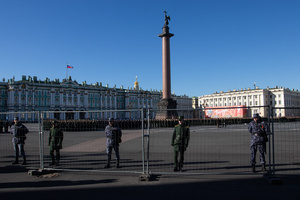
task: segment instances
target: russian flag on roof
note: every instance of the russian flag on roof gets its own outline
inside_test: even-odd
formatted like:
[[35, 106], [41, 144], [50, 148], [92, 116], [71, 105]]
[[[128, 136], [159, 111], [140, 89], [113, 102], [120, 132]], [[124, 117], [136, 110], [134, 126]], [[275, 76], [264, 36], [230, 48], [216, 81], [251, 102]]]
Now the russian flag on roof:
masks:
[[69, 68], [73, 69], [73, 66], [72, 66], [68, 64], [67, 63], [67, 68]]

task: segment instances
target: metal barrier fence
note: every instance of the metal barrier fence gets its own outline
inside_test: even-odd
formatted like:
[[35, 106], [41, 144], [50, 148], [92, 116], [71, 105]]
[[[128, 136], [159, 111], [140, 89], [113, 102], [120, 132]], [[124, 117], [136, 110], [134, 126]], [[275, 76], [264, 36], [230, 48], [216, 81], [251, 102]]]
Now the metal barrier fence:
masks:
[[[8, 119], [8, 115], [12, 119], [15, 117], [19, 117], [27, 115], [33, 116], [37, 117], [25, 123], [24, 123], [29, 130], [29, 134], [26, 134], [25, 147], [25, 152], [27, 159], [28, 166], [35, 168], [39, 168], [42, 163], [42, 154], [43, 156], [42, 147], [41, 128], [41, 124], [37, 122], [39, 117], [40, 112], [31, 112], [23, 113], [17, 112], [19, 113], [0, 113], [0, 119]], [[11, 128], [13, 124], [13, 120], [1, 120], [0, 123], [0, 157], [1, 161], [0, 164], [0, 168], [3, 169], [11, 165], [14, 160], [14, 150], [13, 146], [12, 141], [13, 136], [10, 134]], [[22, 164], [22, 157], [20, 157], [19, 160]]]
[[[206, 115], [210, 113], [210, 118], [202, 119], [188, 119], [186, 120], [190, 127], [190, 139], [189, 144], [185, 153], [184, 160], [183, 173], [200, 174], [251, 174], [250, 155], [250, 140], [251, 136], [248, 130], [248, 123], [254, 119], [246, 116], [250, 114], [246, 111], [241, 117], [236, 111], [240, 112], [241, 107], [231, 107], [229, 108], [210, 108], [208, 110], [203, 110], [203, 116], [209, 117]], [[149, 158], [150, 166], [150, 173], [155, 174], [173, 173], [174, 165], [174, 152], [171, 143], [173, 132], [173, 127], [162, 129], [150, 129], [150, 154]], [[269, 125], [268, 108], [264, 107], [251, 107], [251, 109], [259, 113], [266, 112], [266, 117], [263, 118]], [[268, 154], [266, 158], [268, 169], [271, 170], [270, 154], [271, 152], [269, 144], [267, 144], [267, 148]], [[257, 166], [260, 166], [259, 155], [257, 155]], [[246, 109], [250, 110], [250, 108], [243, 107], [242, 109]], [[228, 117], [230, 114], [235, 116]], [[178, 174], [181, 172], [174, 172]]]
[[[156, 120], [155, 115], [160, 110], [131, 109], [133, 110], [120, 110], [116, 111], [108, 110], [77, 112], [58, 111], [52, 112], [48, 111], [32, 112], [0, 113], [0, 119], [5, 119], [9, 116], [18, 116], [29, 129], [25, 145], [25, 150], [27, 157], [27, 167], [44, 169], [73, 170], [132, 173], [147, 174], [156, 174], [173, 173], [174, 164], [174, 154], [171, 142], [174, 126], [178, 123], [176, 119]], [[191, 113], [198, 113], [198, 116], [205, 116], [205, 110], [177, 110], [178, 115], [184, 115], [190, 129], [190, 141], [185, 156], [184, 168], [183, 174], [252, 174], [250, 167], [250, 134], [248, 130], [248, 124], [252, 119], [248, 110], [245, 117], [227, 118], [223, 116], [215, 116], [211, 118], [193, 118]], [[252, 112], [264, 113], [264, 120], [268, 122], [270, 128], [266, 159], [269, 173], [292, 174], [299, 174], [299, 139], [300, 123], [296, 117], [290, 118], [277, 118], [273, 116], [276, 108], [262, 107], [251, 107]], [[103, 169], [107, 161], [105, 127], [108, 123], [108, 117], [114, 117], [123, 134], [120, 146], [120, 168], [116, 168], [116, 163], [114, 153], [112, 155], [111, 169]], [[48, 166], [51, 162], [48, 143], [49, 131], [52, 119], [62, 117], [59, 121], [64, 134], [63, 147], [61, 153], [60, 166]], [[1, 159], [0, 168], [9, 167], [14, 158], [14, 154], [11, 140], [12, 136], [8, 133], [10, 124], [2, 121], [0, 125], [0, 155]], [[259, 167], [259, 155], [257, 155], [257, 166]], [[233, 107], [229, 109], [240, 109]], [[210, 113], [214, 109], [210, 108]]]
[[[274, 152], [272, 156], [274, 160], [274, 165], [272, 170], [277, 174], [281, 174], [285, 175], [289, 174], [293, 175], [294, 174], [300, 174], [300, 117], [293, 114], [294, 113], [299, 113], [300, 109], [299, 107], [295, 107], [283, 108], [277, 107], [272, 109], [272, 131], [274, 134]], [[274, 117], [276, 116], [280, 116], [280, 113], [285, 113], [289, 117]]]

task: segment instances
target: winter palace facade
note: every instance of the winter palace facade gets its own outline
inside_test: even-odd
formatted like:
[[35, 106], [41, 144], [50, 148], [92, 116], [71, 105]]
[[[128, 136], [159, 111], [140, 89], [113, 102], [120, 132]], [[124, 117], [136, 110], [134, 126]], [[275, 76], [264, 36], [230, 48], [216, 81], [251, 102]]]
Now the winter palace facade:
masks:
[[[156, 105], [160, 100], [162, 96], [162, 92], [157, 90], [145, 91], [140, 88], [136, 78], [134, 84], [134, 88], [128, 89], [104, 86], [98, 82], [94, 84], [87, 84], [86, 81], [81, 84], [78, 83], [70, 77], [60, 82], [59, 79], [51, 80], [47, 78], [43, 81], [36, 79], [38, 77], [22, 76], [22, 80], [16, 81], [15, 78], [0, 82], [0, 112], [9, 112], [13, 113], [20, 112], [20, 113], [40, 111], [50, 111], [45, 118], [68, 119], [105, 119], [112, 117], [119, 119], [140, 119], [140, 111], [134, 112], [134, 110], [143, 109], [157, 109]], [[192, 108], [192, 100], [186, 96], [178, 96], [174, 95], [171, 97], [178, 101], [178, 109]], [[31, 120], [37, 118], [36, 114], [23, 114], [20, 116], [22, 120]], [[115, 112], [118, 110], [131, 110], [132, 112]], [[12, 115], [5, 118], [12, 121]], [[154, 112], [150, 117], [154, 118]], [[104, 112], [96, 112], [101, 110]]]

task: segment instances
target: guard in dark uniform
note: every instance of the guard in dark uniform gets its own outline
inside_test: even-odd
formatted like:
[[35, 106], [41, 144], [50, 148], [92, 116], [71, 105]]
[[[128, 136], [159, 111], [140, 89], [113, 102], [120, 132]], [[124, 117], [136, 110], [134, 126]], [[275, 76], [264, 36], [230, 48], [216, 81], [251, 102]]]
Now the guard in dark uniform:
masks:
[[12, 141], [15, 153], [15, 161], [11, 164], [18, 164], [19, 152], [20, 152], [23, 159], [22, 165], [24, 165], [27, 163], [26, 160], [26, 156], [24, 148], [25, 145], [26, 135], [29, 131], [26, 126], [19, 122], [19, 118], [15, 116], [14, 120], [14, 124], [11, 128], [11, 134], [13, 134], [13, 137]]
[[[174, 150], [174, 172], [181, 171], [183, 171], [184, 156], [184, 152], [185, 152], [188, 146], [190, 135], [190, 131], [189, 126], [186, 125], [183, 116], [179, 116], [178, 118], [179, 124], [174, 127], [174, 128], [171, 145], [173, 146]], [[178, 162], [178, 155], [180, 155], [180, 159], [178, 164]]]
[[248, 129], [251, 134], [251, 148], [250, 146], [251, 154], [251, 161], [250, 161], [252, 169], [252, 172], [255, 172], [256, 156], [257, 150], [259, 151], [260, 159], [260, 161], [262, 165], [262, 171], [265, 172], [266, 170], [265, 165], [266, 161], [265, 160], [266, 146], [266, 142], [268, 142], [267, 131], [268, 130], [267, 127], [266, 123], [263, 121], [262, 120], [258, 113], [257, 113], [253, 115], [254, 120], [249, 123]]
[[111, 159], [112, 149], [114, 150], [116, 156], [117, 162], [117, 163], [116, 167], [119, 168], [120, 166], [119, 164], [120, 160], [119, 149], [119, 145], [122, 141], [121, 139], [122, 135], [122, 131], [117, 127], [116, 128], [114, 118], [109, 118], [109, 123], [106, 127], [105, 129], [105, 133], [107, 138], [107, 163], [104, 168], [110, 168], [110, 163]]

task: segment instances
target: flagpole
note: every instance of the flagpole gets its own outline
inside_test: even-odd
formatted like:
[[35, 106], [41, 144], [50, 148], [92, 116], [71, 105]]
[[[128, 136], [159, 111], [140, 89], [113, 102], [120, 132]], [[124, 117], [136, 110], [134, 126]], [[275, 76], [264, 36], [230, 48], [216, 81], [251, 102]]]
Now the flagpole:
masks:
[[66, 81], [68, 78], [68, 61], [67, 63], [66, 76]]

